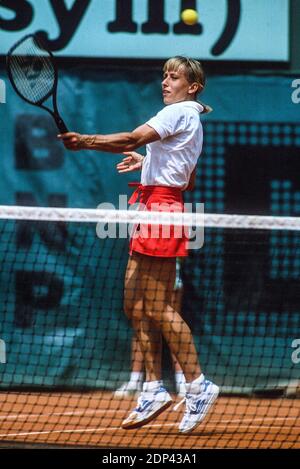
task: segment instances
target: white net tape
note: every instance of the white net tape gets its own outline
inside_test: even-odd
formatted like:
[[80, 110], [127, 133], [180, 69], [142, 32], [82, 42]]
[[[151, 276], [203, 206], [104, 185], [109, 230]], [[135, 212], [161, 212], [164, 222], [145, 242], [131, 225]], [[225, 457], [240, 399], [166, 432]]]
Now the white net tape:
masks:
[[300, 217], [289, 217], [267, 216], [226, 214], [211, 214], [195, 213], [155, 212], [132, 210], [85, 209], [71, 208], [39, 207], [17, 206], [4, 206], [3, 204], [0, 208], [0, 219], [48, 221], [99, 223], [150, 223], [155, 225], [162, 224], [171, 224], [177, 226], [201, 226], [215, 228], [223, 228], [272, 230], [300, 230]]

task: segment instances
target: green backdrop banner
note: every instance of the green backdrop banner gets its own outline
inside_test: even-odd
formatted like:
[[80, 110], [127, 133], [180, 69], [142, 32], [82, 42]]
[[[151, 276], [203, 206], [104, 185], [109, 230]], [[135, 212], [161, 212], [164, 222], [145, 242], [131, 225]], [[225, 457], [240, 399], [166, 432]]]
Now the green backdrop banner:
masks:
[[[100, 240], [93, 225], [28, 224], [1, 221], [0, 273], [1, 316], [0, 339], [5, 345], [6, 361], [0, 364], [0, 386], [80, 386], [112, 388], [128, 376], [130, 369], [130, 349], [131, 329], [122, 309], [122, 285], [127, 256], [127, 240]], [[293, 234], [284, 242], [274, 234], [207, 230], [203, 250], [193, 251], [182, 267], [184, 288], [183, 313], [193, 330], [204, 371], [228, 391], [247, 391], [277, 386], [299, 377], [299, 364], [292, 360], [293, 341], [300, 337], [300, 301], [298, 297], [300, 273], [299, 238]], [[198, 166], [196, 191], [186, 196], [188, 202], [205, 202], [205, 212], [262, 214], [296, 216], [300, 213], [299, 153], [300, 139], [299, 106], [292, 101], [292, 77], [266, 76], [219, 76], [210, 78], [203, 99], [215, 109], [204, 121], [204, 150]], [[136, 180], [136, 175], [118, 175], [114, 166], [122, 156], [92, 152], [67, 153], [56, 138], [57, 132], [49, 115], [22, 102], [7, 84], [6, 103], [0, 105], [0, 133], [1, 173], [0, 204], [95, 208], [101, 203], [109, 203], [119, 209], [119, 194], [129, 194], [128, 182]], [[80, 69], [60, 72], [59, 103], [64, 120], [70, 129], [84, 133], [108, 133], [130, 130], [143, 123], [161, 109], [160, 74], [154, 70]], [[285, 269], [281, 268], [281, 252], [292, 251]]]

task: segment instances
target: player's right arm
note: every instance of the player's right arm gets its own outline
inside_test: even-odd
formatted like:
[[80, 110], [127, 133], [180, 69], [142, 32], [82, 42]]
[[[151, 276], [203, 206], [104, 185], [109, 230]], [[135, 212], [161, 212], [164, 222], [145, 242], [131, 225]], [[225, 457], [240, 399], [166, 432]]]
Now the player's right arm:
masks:
[[81, 150], [94, 150], [115, 153], [130, 152], [146, 144], [159, 140], [161, 138], [157, 132], [153, 128], [146, 124], [143, 124], [131, 132], [125, 132], [106, 135], [83, 135], [74, 132], [70, 132], [58, 135], [58, 138], [62, 140], [67, 149], [76, 151]]

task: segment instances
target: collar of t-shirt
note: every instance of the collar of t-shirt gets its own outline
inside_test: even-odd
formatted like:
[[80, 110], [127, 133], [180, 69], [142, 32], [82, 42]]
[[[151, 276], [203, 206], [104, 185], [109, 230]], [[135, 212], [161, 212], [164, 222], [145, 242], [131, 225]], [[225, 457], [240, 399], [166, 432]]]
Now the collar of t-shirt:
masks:
[[171, 103], [167, 106], [177, 105], [176, 104], [180, 105], [184, 104], [184, 106], [190, 107], [197, 110], [200, 113], [202, 113], [204, 109], [203, 105], [201, 103], [194, 101], [181, 101], [176, 103]]

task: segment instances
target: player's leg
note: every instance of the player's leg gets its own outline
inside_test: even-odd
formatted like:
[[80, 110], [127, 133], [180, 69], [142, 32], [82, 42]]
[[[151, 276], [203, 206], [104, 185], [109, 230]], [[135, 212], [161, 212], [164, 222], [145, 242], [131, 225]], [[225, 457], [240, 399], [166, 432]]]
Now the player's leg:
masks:
[[145, 293], [142, 279], [144, 274], [143, 271], [144, 266], [142, 261], [145, 256], [134, 253], [129, 259], [125, 276], [124, 307], [127, 317], [131, 320], [135, 335], [144, 359], [148, 364], [148, 374], [146, 377], [147, 381], [161, 380], [161, 334], [157, 324], [153, 323], [144, 313], [144, 306], [143, 297]]
[[138, 341], [135, 334], [134, 334], [132, 338], [131, 345], [131, 369], [130, 376], [128, 381], [124, 383], [115, 391], [114, 396], [122, 398], [125, 397], [129, 397], [141, 391], [144, 379], [144, 360], [142, 352]]
[[[179, 363], [185, 375], [186, 381], [186, 397], [185, 395], [186, 408], [184, 416], [179, 427], [179, 431], [183, 433], [189, 433], [201, 423], [207, 414], [217, 397], [220, 389], [215, 384], [210, 381], [206, 380], [201, 370], [196, 349], [190, 329], [180, 315], [174, 308], [174, 303], [171, 302], [170, 293], [173, 289], [175, 273], [175, 264], [172, 258], [164, 259], [158, 258], [151, 262], [147, 259], [143, 262], [149, 266], [144, 266], [143, 270], [144, 274], [142, 287], [145, 291], [144, 295], [145, 309], [145, 314], [160, 326], [163, 335], [173, 354]], [[144, 363], [147, 371], [147, 362]]]
[[[132, 320], [133, 316], [141, 317], [143, 309], [143, 303], [142, 294], [139, 288], [138, 264], [134, 256], [129, 257], [125, 275], [124, 288], [124, 310], [129, 320]], [[115, 393], [115, 397], [126, 397], [141, 391], [144, 375], [144, 358], [136, 336], [134, 333], [131, 344], [131, 372], [129, 381], [123, 384]]]
[[[191, 381], [200, 375], [201, 371], [197, 353], [191, 332], [189, 328], [181, 316], [172, 305], [172, 295], [175, 277], [175, 258], [151, 258], [145, 255], [143, 259], [142, 278], [142, 289], [144, 292], [144, 297], [145, 315], [155, 323], [160, 329], [171, 351], [179, 363], [187, 380]], [[145, 365], [147, 371], [147, 363]]]
[[[175, 311], [176, 311], [181, 315], [183, 290], [183, 286], [180, 274], [180, 262], [176, 258], [176, 277], [175, 281], [174, 288], [172, 295], [171, 303]], [[178, 361], [172, 352], [171, 357], [173, 365], [174, 371], [175, 386], [176, 392], [179, 396], [183, 397], [186, 391], [185, 386], [186, 380], [182, 369]]]
[[130, 318], [144, 358], [147, 363], [147, 374], [146, 381], [143, 386], [143, 391], [138, 399], [137, 406], [122, 423], [122, 428], [129, 429], [137, 428], [144, 425], [156, 417], [165, 409], [171, 405], [172, 401], [171, 397], [162, 385], [161, 376], [161, 334], [158, 325], [145, 315], [142, 308], [135, 307], [140, 303], [140, 294], [144, 295], [144, 286], [142, 281], [144, 264], [142, 260], [145, 256], [140, 255], [133, 253], [130, 260], [126, 274], [125, 281], [125, 297], [124, 302], [126, 313]]

